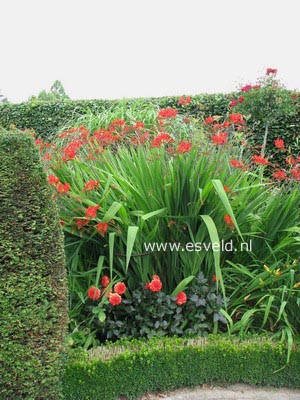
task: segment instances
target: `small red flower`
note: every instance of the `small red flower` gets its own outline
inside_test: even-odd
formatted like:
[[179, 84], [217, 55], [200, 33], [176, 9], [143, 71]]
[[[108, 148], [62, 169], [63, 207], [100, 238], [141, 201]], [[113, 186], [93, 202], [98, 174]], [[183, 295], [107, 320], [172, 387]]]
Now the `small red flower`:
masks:
[[150, 283], [148, 282], [146, 282], [145, 287], [146, 290], [149, 290], [150, 288]]
[[126, 289], [126, 285], [122, 282], [119, 282], [114, 285], [114, 292], [120, 295], [124, 294], [125, 293], [127, 288]]
[[243, 116], [240, 114], [232, 113], [234, 114], [230, 114], [229, 117], [230, 121], [235, 124], [240, 124], [244, 123]]
[[177, 147], [177, 152], [182, 154], [190, 151], [190, 150], [192, 146], [193, 145], [189, 142], [185, 141], [181, 141], [179, 144], [178, 149]]
[[85, 214], [85, 217], [89, 219], [95, 218], [98, 210], [100, 209], [100, 205], [95, 205], [97, 206], [91, 206], [87, 207]]
[[283, 140], [281, 139], [276, 139], [275, 141], [274, 139], [274, 143], [276, 147], [276, 148], [281, 149], [285, 149], [285, 145]]
[[57, 185], [57, 191], [60, 193], [66, 193], [68, 192], [70, 188], [70, 184], [68, 183], [62, 184], [64, 183], [61, 183]]
[[51, 160], [52, 158], [52, 154], [46, 153], [43, 158], [45, 160]]
[[288, 156], [286, 159], [286, 163], [290, 165], [295, 165], [297, 162], [297, 160], [291, 156]]
[[169, 134], [165, 133], [159, 133], [151, 142], [151, 147], [159, 147], [165, 144], [169, 143], [173, 143], [174, 141]]
[[213, 135], [212, 138], [212, 140], [215, 144], [220, 145], [218, 144], [222, 145], [227, 143], [227, 133], [225, 132], [221, 132], [217, 135]]
[[62, 218], [59, 223], [61, 224], [59, 225], [63, 227], [64, 225], [65, 227], [65, 222]]
[[92, 190], [98, 187], [100, 182], [95, 180], [90, 180], [87, 182], [86, 183], [84, 187], [84, 191], [87, 191]]
[[58, 178], [54, 175], [49, 175], [48, 178], [47, 177], [49, 183], [53, 185], [54, 185], [60, 182], [59, 178]]
[[110, 283], [110, 278], [107, 276], [103, 276], [101, 279], [101, 283], [103, 287], [107, 287]]
[[207, 124], [212, 124], [214, 121], [214, 117], [210, 116], [206, 118], [205, 117], [204, 122]]
[[230, 161], [230, 165], [236, 168], [243, 168], [244, 166], [244, 165], [243, 161], [232, 159]]
[[241, 91], [246, 92], [252, 89], [254, 87], [252, 85], [248, 84], [248, 85], [243, 86], [245, 87], [241, 87]]
[[240, 96], [238, 100], [238, 103], [242, 103], [244, 100], [244, 96]]
[[268, 160], [261, 155], [253, 155], [252, 158], [253, 162], [256, 164], [266, 165], [269, 164]]
[[100, 296], [101, 292], [97, 287], [93, 286], [91, 286], [88, 290], [88, 297], [92, 300], [98, 300]]
[[276, 170], [278, 171], [273, 172], [273, 175], [274, 179], [281, 180], [287, 179], [286, 178], [287, 176], [285, 171], [281, 170]]
[[121, 296], [117, 293], [112, 293], [108, 296], [109, 300], [109, 303], [114, 306], [115, 306], [119, 305], [122, 301], [122, 300]]
[[154, 279], [150, 282], [149, 287], [149, 289], [153, 292], [159, 292], [162, 288], [162, 284], [160, 280], [158, 279]]
[[224, 220], [228, 228], [230, 228], [232, 231], [234, 228], [234, 223], [231, 217], [227, 214], [224, 216]]
[[291, 170], [291, 174], [294, 179], [296, 180], [300, 180], [300, 170], [296, 168], [292, 168]]
[[176, 297], [177, 297], [177, 299], [176, 304], [178, 305], [182, 305], [186, 303], [187, 299], [187, 297], [185, 293], [183, 292], [179, 292], [181, 293], [178, 293]]
[[88, 220], [84, 219], [77, 219], [76, 221], [77, 229], [79, 229], [79, 230], [83, 228], [84, 226], [88, 225]]
[[218, 280], [216, 275], [214, 273], [212, 280], [213, 282], [217, 282]]
[[186, 105], [190, 103], [191, 101], [191, 97], [189, 96], [185, 97], [183, 96], [179, 98], [178, 103], [180, 105]]
[[273, 68], [267, 68], [266, 73], [267, 77], [268, 76], [271, 74], [277, 74], [278, 70]]
[[108, 229], [108, 223], [104, 222], [99, 222], [96, 226], [96, 228], [101, 235], [102, 236], [104, 236]]
[[157, 118], [160, 119], [175, 118], [177, 116], [178, 112], [178, 110], [171, 108], [164, 108], [166, 109], [161, 109], [158, 114]]
[[230, 102], [229, 107], [235, 107], [238, 103], [238, 101], [234, 99]]

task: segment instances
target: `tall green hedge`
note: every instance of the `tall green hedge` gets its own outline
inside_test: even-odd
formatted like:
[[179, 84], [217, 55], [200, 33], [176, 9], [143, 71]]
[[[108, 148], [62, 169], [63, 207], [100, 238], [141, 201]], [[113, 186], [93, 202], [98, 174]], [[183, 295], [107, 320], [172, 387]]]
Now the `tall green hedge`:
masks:
[[283, 344], [268, 337], [254, 337], [243, 340], [223, 335], [197, 339], [156, 338], [146, 342], [138, 340], [101, 347], [89, 353], [74, 351], [75, 356], [70, 360], [63, 379], [63, 391], [65, 400], [116, 400], [123, 396], [130, 399], [135, 399], [147, 391], [166, 391], [178, 388], [214, 383], [224, 384], [243, 383], [268, 386], [300, 388], [300, 357], [299, 342], [296, 343], [291, 355], [290, 363], [285, 367], [287, 350]]
[[32, 139], [29, 135], [17, 133], [0, 133], [0, 338], [0, 399], [39, 399], [56, 400], [60, 398], [60, 373], [62, 341], [66, 333], [67, 323], [67, 299], [65, 262], [62, 233], [59, 224], [57, 212], [48, 183]]

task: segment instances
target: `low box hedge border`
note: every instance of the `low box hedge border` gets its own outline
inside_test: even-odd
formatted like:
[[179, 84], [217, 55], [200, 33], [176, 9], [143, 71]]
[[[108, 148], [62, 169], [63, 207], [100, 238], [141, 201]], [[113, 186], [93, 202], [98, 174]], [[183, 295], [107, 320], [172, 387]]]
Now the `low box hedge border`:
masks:
[[63, 391], [65, 400], [96, 400], [100, 399], [114, 400], [122, 396], [133, 399], [147, 392], [154, 391], [165, 391], [183, 387], [190, 387], [203, 384], [227, 384], [242, 383], [256, 385], [296, 388], [300, 387], [300, 354], [299, 341], [294, 344], [289, 364], [286, 365], [287, 350], [284, 344], [269, 337], [254, 336], [243, 340], [225, 335], [210, 335], [206, 338], [188, 339], [173, 338], [153, 339], [146, 341], [137, 340], [107, 345], [88, 352], [79, 349], [71, 351], [63, 379]]

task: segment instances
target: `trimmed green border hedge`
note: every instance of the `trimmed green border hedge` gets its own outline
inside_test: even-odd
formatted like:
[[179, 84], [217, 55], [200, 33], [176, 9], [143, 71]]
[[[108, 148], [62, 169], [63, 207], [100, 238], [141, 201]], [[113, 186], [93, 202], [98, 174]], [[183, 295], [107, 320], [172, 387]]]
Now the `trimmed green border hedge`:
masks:
[[300, 342], [296, 342], [292, 353], [290, 362], [286, 367], [282, 368], [286, 363], [287, 349], [281, 342], [273, 340], [269, 337], [254, 337], [243, 340], [223, 335], [215, 336], [211, 335], [207, 338], [191, 339], [167, 338], [144, 341], [121, 342], [99, 348], [88, 353], [74, 350], [73, 357], [69, 361], [63, 380], [63, 391], [65, 400], [114, 400], [123, 395], [133, 400], [147, 391], [165, 391], [182, 387], [189, 387], [209, 383], [229, 384], [238, 383], [280, 387], [300, 388]]
[[33, 140], [28, 134], [9, 133], [0, 133], [0, 322], [0, 399], [6, 400], [15, 399], [39, 399], [56, 400], [61, 398], [60, 371], [62, 364], [60, 353], [62, 349], [62, 342], [67, 330], [67, 296], [65, 260], [62, 234], [52, 191], [42, 167], [38, 152], [34, 145]]

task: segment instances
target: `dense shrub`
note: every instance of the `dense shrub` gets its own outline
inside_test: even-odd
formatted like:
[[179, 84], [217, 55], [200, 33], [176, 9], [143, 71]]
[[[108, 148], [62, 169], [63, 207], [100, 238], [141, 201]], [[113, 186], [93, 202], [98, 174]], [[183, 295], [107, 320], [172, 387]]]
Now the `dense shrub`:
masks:
[[66, 400], [86, 400], [95, 399], [116, 400], [121, 396], [125, 396], [130, 399], [134, 399], [148, 391], [166, 391], [181, 387], [186, 387], [204, 384], [225, 384], [242, 383], [267, 386], [299, 388], [300, 376], [300, 359], [299, 342], [297, 342], [292, 354], [290, 364], [285, 367], [286, 349], [284, 345], [278, 341], [273, 341], [270, 337], [262, 338], [249, 338], [244, 341], [220, 335], [216, 337], [212, 336], [205, 339], [192, 339], [186, 340], [173, 338], [153, 339], [147, 342], [138, 341], [128, 342], [121, 342], [116, 344], [97, 348], [88, 354], [81, 351], [75, 350], [63, 379], [64, 395]]
[[67, 302], [65, 265], [62, 235], [58, 220], [56, 207], [36, 150], [31, 136], [13, 133], [0, 133], [0, 321], [0, 398], [5, 400], [14, 399], [47, 399], [55, 400], [60, 398], [59, 374], [60, 368], [60, 352], [62, 348], [62, 341], [66, 333], [67, 319]]

